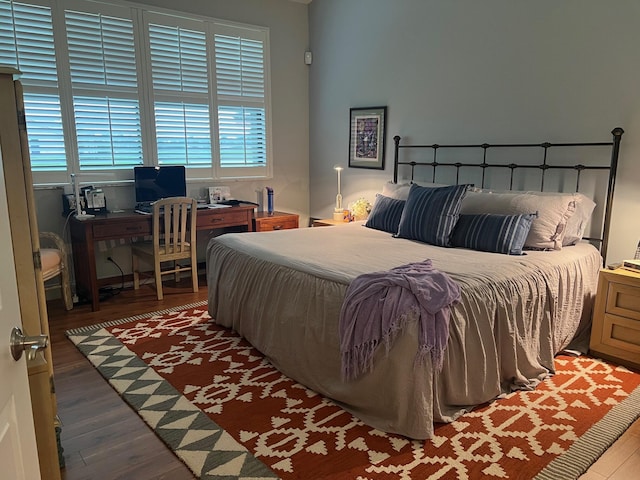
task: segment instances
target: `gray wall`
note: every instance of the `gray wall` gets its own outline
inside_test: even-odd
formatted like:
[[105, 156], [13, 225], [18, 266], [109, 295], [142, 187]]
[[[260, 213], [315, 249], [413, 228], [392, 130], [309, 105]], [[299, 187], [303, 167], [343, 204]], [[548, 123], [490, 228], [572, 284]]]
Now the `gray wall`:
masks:
[[[272, 105], [274, 174], [273, 179], [257, 181], [239, 181], [221, 183], [230, 186], [233, 197], [257, 202], [259, 196], [257, 191], [263, 191], [266, 185], [274, 188], [276, 209], [300, 214], [300, 225], [305, 225], [308, 220], [309, 191], [308, 146], [308, 105], [308, 67], [304, 63], [304, 52], [308, 47], [308, 6], [286, 0], [183, 0], [178, 3], [172, 0], [142, 0], [137, 2], [174, 10], [255, 25], [266, 26], [270, 28], [271, 66], [271, 101]], [[61, 215], [61, 188], [48, 189], [36, 189], [37, 214], [40, 230], [61, 233], [65, 230], [64, 220]], [[97, 261], [98, 277], [119, 276], [117, 268], [105, 259], [109, 256], [113, 257], [126, 273], [131, 271], [130, 250], [126, 243], [114, 242], [98, 244]], [[134, 204], [133, 185], [104, 187], [109, 208], [132, 208]], [[210, 183], [197, 183], [189, 182], [187, 187], [189, 195], [197, 198], [203, 196]], [[206, 235], [199, 235], [198, 256], [203, 261], [207, 239]]]
[[372, 200], [384, 181], [392, 178], [392, 136], [399, 135], [415, 142], [436, 143], [610, 141], [610, 131], [618, 125], [625, 129], [614, 205], [608, 262], [632, 257], [640, 235], [640, 225], [635, 221], [640, 203], [637, 187], [640, 183], [640, 59], [637, 48], [640, 43], [640, 3], [635, 0], [542, 0], [534, 2], [455, 0], [313, 0], [309, 7], [309, 30], [313, 61], [310, 71], [310, 216], [330, 217], [336, 193], [334, 163], [348, 164], [349, 107], [388, 105], [385, 172], [347, 168], [342, 172], [344, 204], [363, 196]]

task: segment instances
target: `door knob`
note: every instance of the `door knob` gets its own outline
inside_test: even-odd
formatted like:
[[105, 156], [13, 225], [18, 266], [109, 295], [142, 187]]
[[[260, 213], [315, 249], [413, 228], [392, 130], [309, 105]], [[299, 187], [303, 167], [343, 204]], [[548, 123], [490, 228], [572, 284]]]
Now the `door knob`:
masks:
[[11, 332], [10, 345], [12, 356], [17, 361], [21, 358], [23, 351], [27, 351], [27, 359], [32, 360], [35, 358], [37, 351], [46, 348], [48, 344], [48, 335], [25, 336], [19, 327], [14, 327]]

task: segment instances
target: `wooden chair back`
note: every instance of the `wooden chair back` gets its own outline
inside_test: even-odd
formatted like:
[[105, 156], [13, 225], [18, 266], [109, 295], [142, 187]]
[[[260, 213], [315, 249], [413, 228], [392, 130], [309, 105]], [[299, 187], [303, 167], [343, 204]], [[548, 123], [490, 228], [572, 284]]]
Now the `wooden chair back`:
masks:
[[189, 258], [195, 249], [196, 235], [197, 203], [195, 199], [187, 197], [172, 197], [156, 201], [153, 206], [153, 226], [152, 230], [154, 255], [162, 261], [166, 261]]

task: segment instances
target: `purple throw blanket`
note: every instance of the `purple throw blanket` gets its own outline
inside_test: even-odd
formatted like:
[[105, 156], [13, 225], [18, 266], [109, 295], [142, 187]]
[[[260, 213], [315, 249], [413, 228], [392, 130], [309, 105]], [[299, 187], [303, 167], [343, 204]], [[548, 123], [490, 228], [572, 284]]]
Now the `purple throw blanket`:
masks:
[[449, 333], [450, 306], [460, 299], [460, 287], [445, 274], [434, 269], [430, 259], [393, 268], [389, 271], [375, 272], [358, 276], [348, 287], [341, 310], [339, 326], [342, 358], [342, 376], [348, 381], [372, 370], [374, 353], [379, 344], [383, 342], [388, 352], [391, 343], [397, 334], [409, 320], [415, 319], [419, 320], [419, 347], [416, 357], [416, 362], [422, 361], [430, 352], [434, 367], [441, 370]]

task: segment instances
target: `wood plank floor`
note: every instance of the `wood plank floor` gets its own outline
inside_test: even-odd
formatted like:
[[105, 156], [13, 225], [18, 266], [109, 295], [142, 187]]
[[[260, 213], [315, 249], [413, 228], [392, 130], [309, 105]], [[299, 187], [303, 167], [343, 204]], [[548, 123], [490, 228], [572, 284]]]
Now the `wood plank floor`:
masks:
[[[191, 293], [184, 281], [185, 288], [165, 288], [165, 299], [159, 302], [152, 287], [144, 285], [139, 291], [127, 290], [101, 303], [101, 311], [91, 312], [89, 305], [77, 306], [70, 312], [65, 311], [60, 300], [51, 301], [48, 307], [59, 416], [63, 427], [61, 436], [66, 466], [62, 471], [63, 480], [109, 480], [114, 479], [141, 480], [162, 479], [181, 480], [195, 478], [192, 474], [119, 396], [66, 337], [63, 333], [69, 329], [177, 306], [206, 299], [207, 295], [205, 282], [202, 278], [200, 293]], [[640, 466], [640, 419], [580, 478], [584, 480], [626, 480], [639, 478]]]

